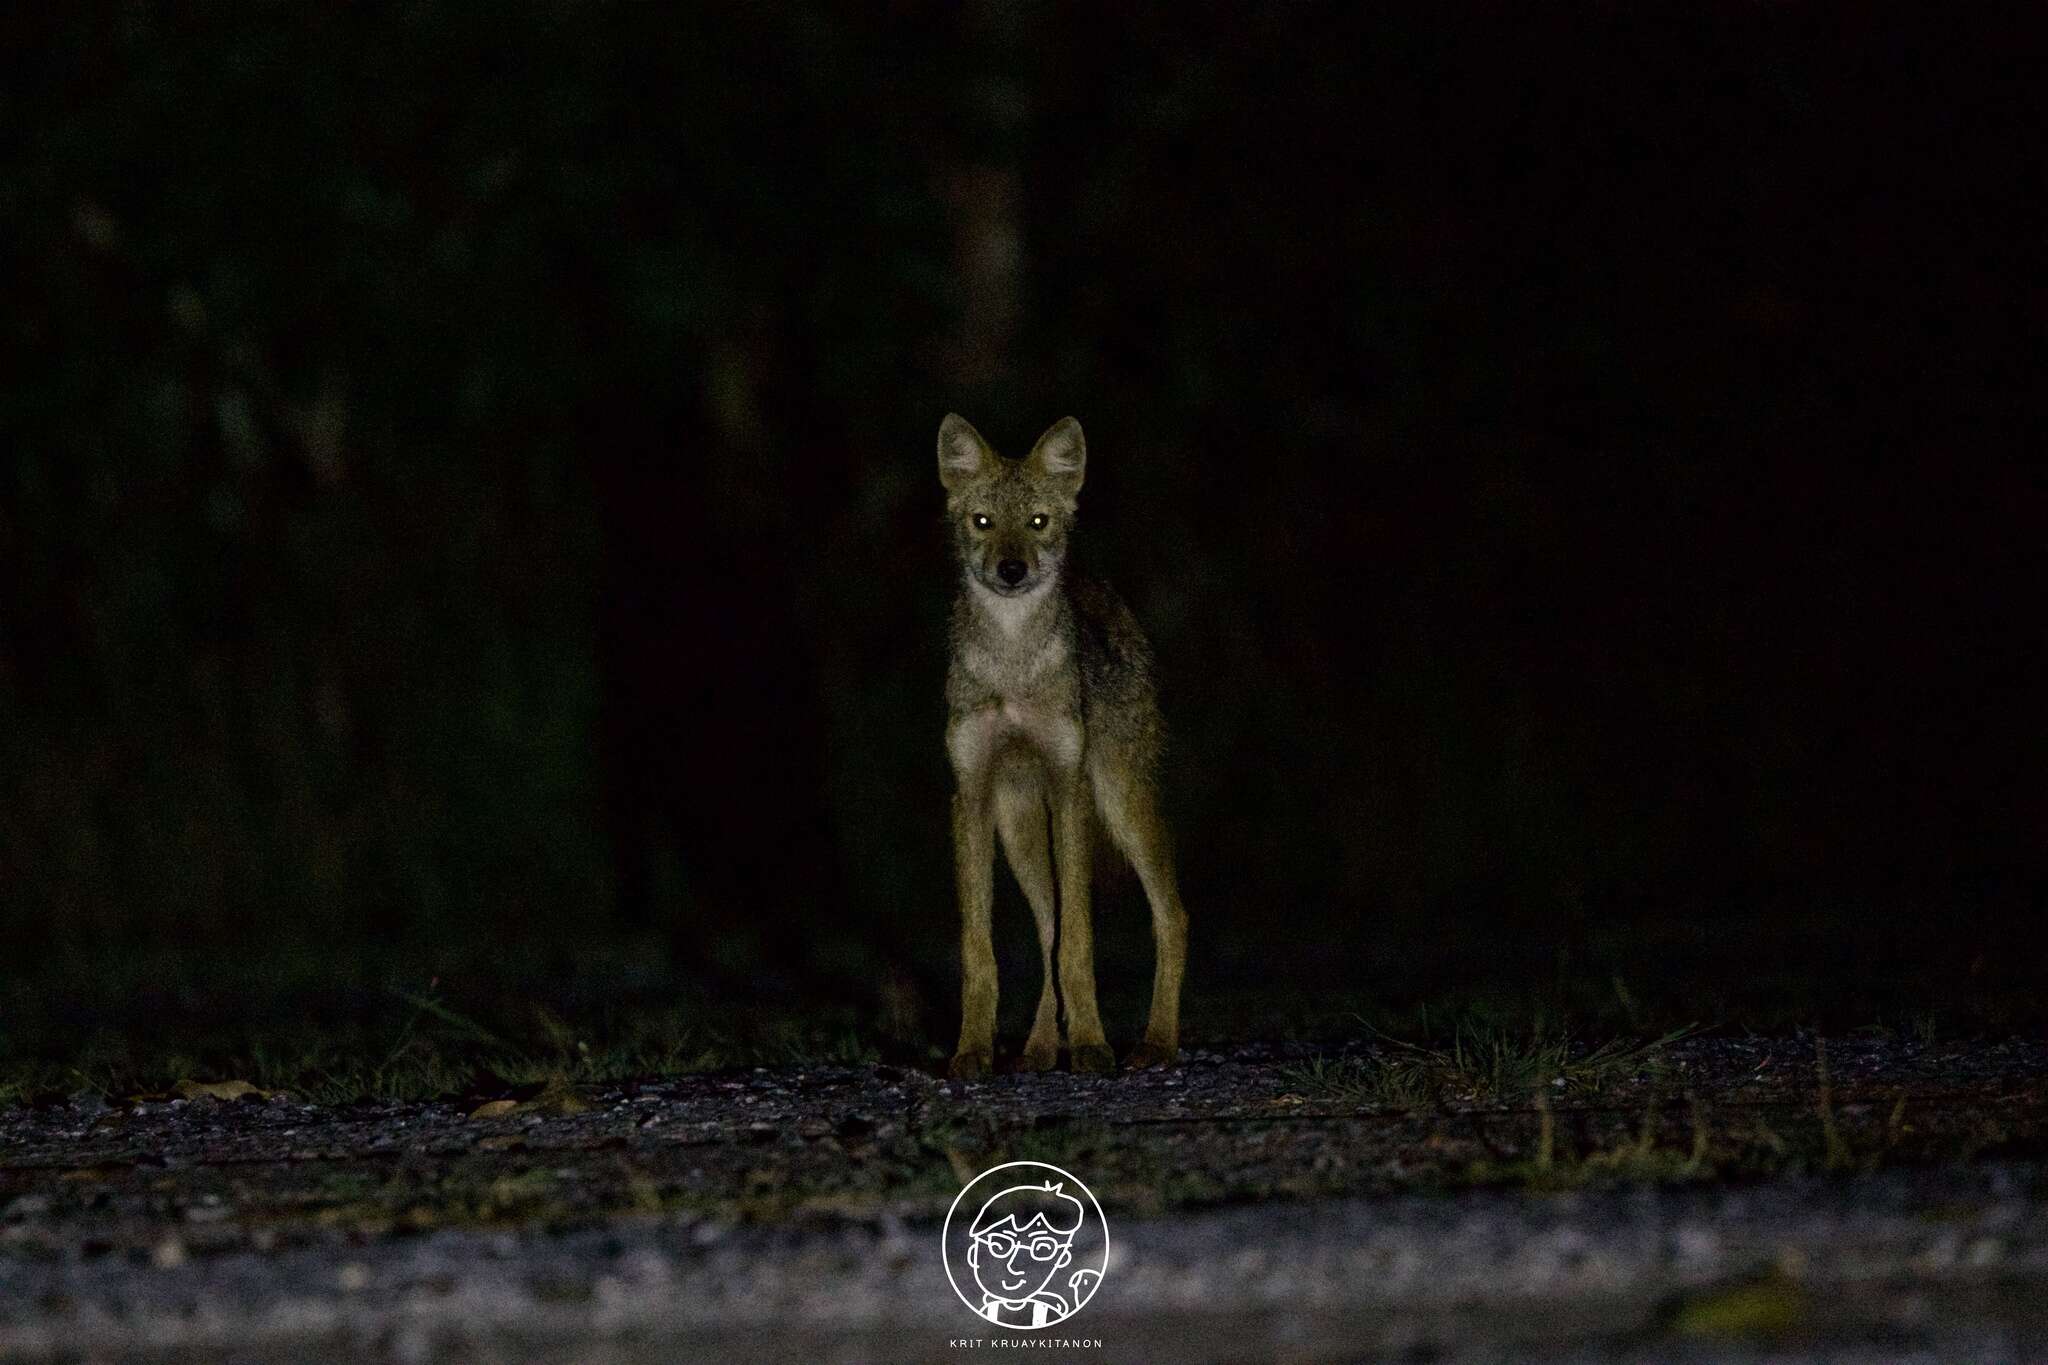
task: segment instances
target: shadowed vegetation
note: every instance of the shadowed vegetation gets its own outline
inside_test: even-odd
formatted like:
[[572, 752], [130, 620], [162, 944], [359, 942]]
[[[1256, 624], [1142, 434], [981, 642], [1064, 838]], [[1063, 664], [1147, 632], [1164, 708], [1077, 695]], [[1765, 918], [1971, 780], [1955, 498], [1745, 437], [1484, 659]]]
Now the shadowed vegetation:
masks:
[[1613, 1040], [1595, 1045], [1576, 1044], [1566, 1035], [1546, 1036], [1539, 1021], [1533, 1034], [1519, 1035], [1497, 1025], [1462, 1020], [1453, 1027], [1448, 1045], [1439, 1048], [1380, 1036], [1370, 1056], [1338, 1059], [1317, 1058], [1297, 1068], [1291, 1077], [1307, 1091], [1349, 1104], [1373, 1103], [1409, 1108], [1447, 1099], [1517, 1101], [1536, 1095], [1598, 1094], [1609, 1081], [1658, 1074], [1661, 1048], [1695, 1030], [1683, 1027], [1647, 1041]]
[[[2041, 1019], [2039, 667], [2014, 596], [2040, 540], [2024, 496], [2028, 245], [2006, 130], [2033, 81], [1998, 82], [1947, 15], [1937, 42], [1873, 21], [1846, 37], [1787, 12], [1505, 17], [1474, 27], [1424, 11], [1159, 6], [467, 6], [423, 0], [397, 7], [44, 7], [9, 35], [0, 145], [0, 428], [0, 1068], [50, 1084], [162, 1085], [184, 1067], [350, 1090], [427, 1091], [467, 1066], [586, 1066], [533, 1020], [545, 1008], [606, 1068], [684, 1066], [800, 1048], [922, 1057], [959, 989], [940, 696], [947, 576], [930, 448], [940, 414], [966, 410], [1006, 448], [1072, 412], [1092, 447], [1078, 546], [1120, 587], [1155, 645], [1170, 745], [1163, 790], [1192, 923], [1188, 1026], [1268, 1037], [1350, 1009], [1431, 1049], [1369, 1083], [1427, 1089], [1446, 1073], [1515, 1073], [1409, 1014], [1502, 998], [1600, 1040], [1705, 1024], [1887, 1026], [1939, 1009], [1965, 1032]], [[1151, 964], [1145, 913], [1130, 886], [1100, 898], [1099, 958], [1110, 1041], [1124, 1047]], [[1004, 980], [1033, 979], [1029, 917], [1005, 882], [995, 922]], [[393, 996], [432, 982], [489, 1040]]]

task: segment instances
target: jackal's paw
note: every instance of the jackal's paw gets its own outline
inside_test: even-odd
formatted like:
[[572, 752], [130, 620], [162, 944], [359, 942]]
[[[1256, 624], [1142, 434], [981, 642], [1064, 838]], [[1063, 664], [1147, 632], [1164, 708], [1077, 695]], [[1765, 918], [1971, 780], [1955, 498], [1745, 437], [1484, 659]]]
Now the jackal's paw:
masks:
[[1177, 1047], [1158, 1044], [1147, 1041], [1142, 1042], [1127, 1055], [1124, 1061], [1125, 1068], [1130, 1070], [1172, 1067], [1177, 1062]]
[[1075, 1072], [1094, 1073], [1112, 1072], [1115, 1068], [1115, 1059], [1112, 1050], [1105, 1044], [1076, 1045], [1072, 1050], [1072, 1068]]
[[955, 1054], [949, 1065], [949, 1075], [956, 1079], [975, 1079], [988, 1075], [992, 1068], [992, 1056], [987, 1050], [965, 1050]]
[[1039, 1046], [1028, 1043], [1016, 1060], [1016, 1069], [1025, 1072], [1043, 1072], [1056, 1068], [1058, 1057], [1058, 1049], [1056, 1044]]

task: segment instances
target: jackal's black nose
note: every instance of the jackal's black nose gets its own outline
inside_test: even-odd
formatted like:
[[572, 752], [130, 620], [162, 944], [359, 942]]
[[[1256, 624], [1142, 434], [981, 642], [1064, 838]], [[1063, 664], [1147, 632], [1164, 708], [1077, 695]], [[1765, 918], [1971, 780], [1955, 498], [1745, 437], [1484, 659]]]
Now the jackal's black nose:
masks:
[[1007, 584], [1013, 586], [1022, 581], [1028, 572], [1028, 567], [1024, 562], [1012, 559], [999, 562], [997, 569], [998, 576]]

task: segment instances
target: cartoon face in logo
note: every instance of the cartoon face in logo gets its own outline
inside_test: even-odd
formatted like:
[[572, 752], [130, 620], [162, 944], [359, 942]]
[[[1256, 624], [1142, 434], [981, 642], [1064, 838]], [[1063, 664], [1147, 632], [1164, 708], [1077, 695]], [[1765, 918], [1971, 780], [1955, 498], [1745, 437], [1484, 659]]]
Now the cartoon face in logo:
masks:
[[1072, 1242], [1085, 1217], [1080, 1200], [1066, 1193], [1061, 1183], [1049, 1181], [1042, 1185], [1019, 1185], [999, 1191], [984, 1204], [971, 1229], [972, 1246], [969, 1259], [976, 1280], [990, 1302], [1019, 1303], [1036, 1299], [1058, 1300], [1057, 1313], [1064, 1318], [1072, 1309], [1056, 1292], [1045, 1294], [1057, 1271], [1072, 1262]]
[[[1107, 1227], [1090, 1191], [1068, 1173], [1043, 1163], [1016, 1162], [990, 1169], [963, 1190], [946, 1222], [947, 1272], [963, 1302], [989, 1322], [1005, 1327], [1027, 1330], [1053, 1325], [1071, 1315], [1091, 1296], [1107, 1265]], [[958, 1222], [969, 1208], [975, 1210], [965, 1227], [965, 1261], [972, 1278], [956, 1275], [955, 1241], [960, 1237]]]

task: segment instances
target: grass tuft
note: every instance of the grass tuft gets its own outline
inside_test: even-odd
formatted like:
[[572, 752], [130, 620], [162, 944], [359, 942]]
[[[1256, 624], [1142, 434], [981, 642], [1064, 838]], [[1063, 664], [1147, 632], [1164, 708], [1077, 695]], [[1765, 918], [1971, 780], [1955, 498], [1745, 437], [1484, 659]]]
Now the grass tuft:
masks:
[[454, 1005], [432, 980], [423, 988], [366, 993], [351, 1017], [299, 1021], [255, 1020], [225, 1027], [173, 1026], [156, 1033], [105, 1030], [78, 1038], [51, 1033], [39, 1041], [0, 1033], [0, 1105], [86, 1092], [111, 1099], [167, 1092], [180, 1082], [241, 1080], [306, 1101], [419, 1100], [537, 1086], [556, 1090], [743, 1066], [863, 1065], [878, 1060], [867, 1031], [850, 1012], [790, 1017], [665, 1007], [600, 1011], [589, 1019], [568, 1020], [533, 1001], [508, 1001], [485, 1017]]
[[1589, 1047], [1574, 1042], [1567, 1034], [1548, 1032], [1539, 1025], [1525, 1035], [1501, 1026], [1467, 1021], [1458, 1024], [1449, 1042], [1439, 1048], [1379, 1035], [1379, 1044], [1370, 1055], [1340, 1058], [1318, 1057], [1289, 1070], [1289, 1082], [1308, 1093], [1343, 1104], [1368, 1104], [1403, 1109], [1444, 1102], [1515, 1101], [1534, 1096], [1598, 1094], [1605, 1086], [1656, 1068], [1661, 1050], [1694, 1031], [1690, 1025], [1650, 1039], [1617, 1039]]

